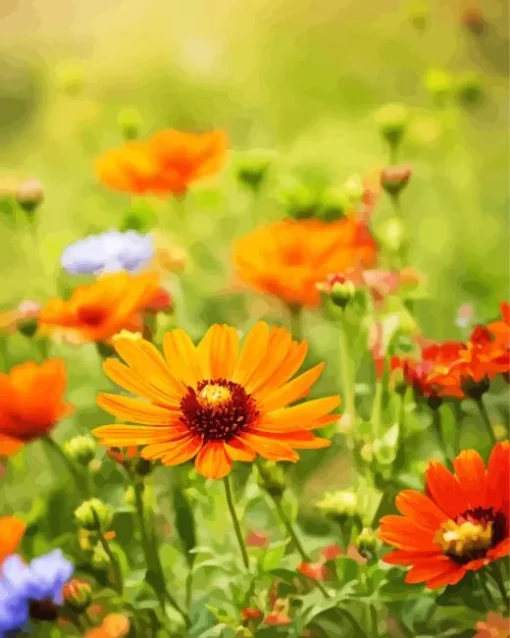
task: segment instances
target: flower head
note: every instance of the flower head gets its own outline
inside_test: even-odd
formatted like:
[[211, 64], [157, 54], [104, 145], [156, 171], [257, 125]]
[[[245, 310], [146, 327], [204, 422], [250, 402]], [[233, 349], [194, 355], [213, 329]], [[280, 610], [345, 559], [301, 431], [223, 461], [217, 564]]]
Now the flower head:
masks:
[[0, 417], [0, 456], [11, 456], [24, 444], [48, 434], [58, 422], [72, 412], [72, 406], [63, 400], [67, 381], [67, 374], [64, 362], [60, 359], [49, 359], [40, 365], [31, 361], [14, 366], [8, 374], [0, 373], [0, 396], [2, 403], [2, 413]]
[[477, 632], [474, 636], [474, 638], [510, 638], [510, 623], [509, 619], [495, 612], [489, 612], [487, 616], [486, 620], [477, 622], [476, 625]]
[[42, 620], [54, 620], [58, 614], [58, 606], [63, 604], [63, 586], [72, 576], [74, 569], [73, 565], [63, 556], [62, 551], [58, 549], [33, 560], [29, 565], [25, 564], [18, 555], [12, 555], [5, 559], [0, 569], [0, 633], [19, 629], [30, 617]]
[[425, 583], [431, 589], [458, 583], [468, 571], [475, 571], [510, 552], [509, 526], [510, 520], [508, 484], [510, 480], [510, 442], [495, 444], [486, 468], [479, 454], [474, 450], [464, 450], [454, 461], [455, 474], [451, 474], [440, 462], [432, 461], [427, 469], [425, 494], [412, 490], [403, 491], [397, 496], [396, 505], [402, 516], [392, 515], [383, 517], [380, 523], [379, 539], [398, 549], [384, 558], [386, 563], [412, 566], [405, 579], [409, 583]]
[[85, 638], [121, 638], [127, 635], [130, 630], [130, 621], [124, 614], [108, 614], [102, 622], [101, 626], [90, 630], [85, 633]]
[[256, 290], [276, 296], [288, 304], [310, 307], [317, 307], [320, 302], [320, 294], [316, 287], [316, 283], [326, 278], [330, 273], [347, 271], [349, 268], [357, 266], [370, 267], [374, 263], [376, 255], [376, 245], [366, 225], [349, 218], [345, 218], [339, 221], [327, 224], [316, 220], [306, 220], [302, 221], [288, 220], [279, 221], [257, 229], [239, 240], [235, 246], [233, 258], [237, 270], [242, 280]]
[[277, 599], [273, 606], [273, 610], [266, 615], [264, 619], [265, 624], [272, 626], [282, 626], [287, 625], [292, 623], [291, 617], [289, 616], [290, 604], [288, 599]]
[[285, 328], [270, 328], [266, 323], [258, 322], [247, 336], [239, 353], [239, 336], [234, 328], [224, 325], [213, 325], [196, 348], [184, 330], [173, 330], [164, 335], [164, 358], [150, 342], [117, 339], [113, 346], [126, 364], [114, 359], [105, 361], [104, 368], [107, 375], [121, 387], [143, 397], [146, 401], [113, 394], [100, 394], [98, 404], [109, 413], [138, 425], [106, 425], [93, 430], [103, 445], [116, 447], [145, 446], [140, 455], [147, 460], [158, 459], [165, 465], [176, 465], [195, 458], [195, 467], [203, 476], [218, 479], [229, 474], [233, 461], [253, 461], [258, 454], [269, 461], [298, 461], [297, 449], [313, 449], [328, 446], [329, 441], [315, 437], [311, 431], [332, 421], [330, 413], [339, 403], [339, 397], [333, 396], [288, 406], [307, 395], [323, 369], [323, 363], [290, 381], [303, 362], [308, 348], [306, 342], [296, 343]]
[[79, 613], [85, 610], [90, 604], [92, 596], [92, 587], [88, 582], [77, 579], [73, 579], [63, 586], [63, 597], [66, 605], [72, 610]]
[[88, 236], [71, 244], [62, 254], [61, 261], [63, 268], [72, 274], [94, 274], [121, 271], [136, 272], [147, 266], [155, 255], [155, 251], [151, 235], [144, 235], [132, 230], [124, 232], [112, 230], [101, 234]]
[[165, 130], [156, 134], [147, 141], [131, 141], [116, 149], [109, 150], [100, 157], [96, 164], [96, 173], [101, 182], [113, 189], [135, 194], [174, 195], [183, 195], [193, 182], [216, 173], [221, 169], [226, 153], [226, 134], [220, 130], [202, 134], [186, 133], [174, 130]]
[[26, 530], [26, 524], [19, 519], [13, 516], [0, 517], [0, 569], [1, 571], [1, 566], [6, 557], [14, 553], [17, 549], [23, 537]]
[[58, 298], [50, 300], [40, 313], [40, 329], [43, 333], [60, 334], [75, 342], [93, 341], [97, 342], [109, 340], [123, 329], [134, 331], [141, 326], [141, 312], [149, 306], [159, 292], [158, 276], [151, 274], [131, 275], [125, 272], [104, 274], [92, 284], [77, 287], [68, 301]]

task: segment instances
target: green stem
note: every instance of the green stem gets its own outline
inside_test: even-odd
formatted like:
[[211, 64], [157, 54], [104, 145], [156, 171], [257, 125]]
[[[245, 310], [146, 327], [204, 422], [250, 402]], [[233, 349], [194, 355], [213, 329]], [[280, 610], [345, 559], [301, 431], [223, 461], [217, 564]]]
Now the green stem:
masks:
[[509, 602], [507, 591], [502, 577], [498, 567], [494, 562], [489, 566], [488, 570], [495, 582], [498, 588], [501, 595], [503, 604], [507, 610]]
[[339, 347], [341, 374], [345, 404], [345, 413], [349, 415], [354, 421], [356, 413], [355, 402], [355, 376], [353, 371], [352, 360], [349, 350], [349, 346], [346, 327], [345, 309], [342, 314], [340, 330]]
[[336, 609], [348, 620], [352, 628], [354, 633], [351, 635], [357, 638], [363, 636], [361, 635], [367, 636], [366, 632], [364, 632], [354, 617], [350, 612], [343, 608], [337, 607]]
[[453, 405], [455, 425], [455, 430], [454, 448], [457, 455], [461, 452], [461, 438], [462, 416], [462, 411], [460, 401], [456, 400]]
[[372, 634], [374, 637], [379, 635], [378, 630], [378, 621], [377, 610], [375, 604], [369, 604], [371, 620], [371, 628]]
[[235, 508], [231, 483], [228, 474], [224, 479], [224, 483], [227, 503], [231, 516], [241, 553], [244, 566], [249, 571], [249, 559], [246, 547], [244, 541], [239, 521], [236, 513]]
[[371, 415], [372, 428], [373, 434], [373, 438], [376, 439], [380, 436], [381, 424], [382, 401], [383, 395], [383, 385], [382, 380], [377, 380], [375, 388], [375, 395], [374, 397]]
[[293, 337], [297, 340], [301, 340], [303, 331], [302, 328], [302, 306], [295, 304], [289, 304], [290, 322], [290, 330]]
[[57, 442], [49, 435], [42, 438], [53, 451], [58, 455], [69, 471], [73, 478], [77, 489], [85, 496], [88, 496], [87, 490], [83, 482], [82, 477], [72, 461]]
[[443, 454], [446, 460], [448, 457], [448, 453], [442, 425], [442, 419], [441, 414], [439, 408], [432, 408], [432, 413], [433, 427], [434, 427], [438, 443]]
[[479, 410], [482, 420], [490, 438], [493, 445], [496, 444], [497, 440], [494, 433], [489, 415], [488, 414], [485, 404], [483, 401], [482, 396], [474, 400]]
[[121, 570], [117, 559], [110, 547], [104, 535], [100, 520], [94, 508], [92, 508], [92, 511], [96, 527], [99, 541], [110, 561], [114, 576], [114, 586], [119, 593], [122, 594], [123, 588], [123, 582]]

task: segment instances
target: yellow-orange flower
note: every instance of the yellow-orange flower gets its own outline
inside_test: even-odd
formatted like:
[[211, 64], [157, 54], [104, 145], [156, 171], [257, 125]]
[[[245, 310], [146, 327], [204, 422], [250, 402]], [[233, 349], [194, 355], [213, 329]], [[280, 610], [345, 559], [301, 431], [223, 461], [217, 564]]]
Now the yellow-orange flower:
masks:
[[213, 325], [196, 348], [184, 330], [173, 330], [165, 335], [163, 345], [165, 358], [149, 341], [116, 339], [114, 346], [126, 365], [115, 359], [106, 360], [104, 367], [106, 374], [121, 387], [144, 398], [145, 402], [133, 398], [104, 393], [99, 396], [98, 405], [117, 417], [140, 425], [105, 425], [93, 431], [107, 447], [145, 446], [140, 455], [146, 459], [160, 459], [164, 465], [176, 465], [195, 458], [195, 467], [203, 476], [218, 479], [227, 475], [231, 470], [233, 461], [253, 461], [257, 455], [272, 461], [298, 461], [297, 449], [311, 449], [329, 446], [330, 441], [313, 436], [312, 430], [322, 427], [336, 418], [329, 414], [340, 402], [339, 397], [332, 396], [288, 406], [306, 396], [321, 373], [324, 364], [320, 364], [291, 381], [292, 377], [303, 363], [307, 350], [306, 342], [295, 342], [285, 328], [270, 328], [265, 322], [258, 322], [248, 334], [240, 351], [238, 333], [234, 328], [224, 325]]
[[77, 287], [68, 301], [58, 298], [50, 300], [42, 310], [39, 319], [41, 333], [62, 335], [72, 341], [77, 342], [89, 341], [98, 342], [107, 341], [124, 329], [134, 331], [139, 330], [142, 325], [140, 313], [149, 306], [159, 293], [160, 288], [158, 278], [155, 274], [132, 275], [126, 272], [101, 275], [93, 284]]
[[214, 131], [202, 134], [188, 133], [170, 129], [159, 132], [147, 141], [132, 141], [119, 148], [108, 150], [96, 161], [96, 174], [101, 182], [113, 189], [138, 194], [169, 195], [173, 194], [180, 195], [184, 194], [192, 183], [200, 179], [217, 173], [223, 164], [226, 153], [227, 135], [222, 131]]
[[13, 516], [0, 517], [0, 566], [7, 556], [15, 553], [22, 539], [26, 529], [26, 525], [23, 521]]
[[48, 434], [58, 421], [71, 413], [73, 407], [64, 401], [67, 379], [67, 374], [64, 362], [59, 359], [50, 359], [40, 365], [30, 361], [13, 367], [8, 374], [0, 373], [0, 456], [11, 456], [24, 444]]
[[128, 618], [121, 614], [110, 614], [105, 617], [100, 627], [95, 628], [88, 630], [85, 634], [85, 638], [121, 638], [127, 635], [130, 630], [130, 623]]
[[310, 307], [319, 306], [320, 296], [315, 284], [325, 279], [330, 272], [344, 272], [350, 268], [362, 267], [367, 268], [374, 264], [376, 255], [376, 245], [366, 225], [349, 218], [345, 218], [333, 223], [324, 223], [318, 220], [310, 220], [298, 221], [289, 219], [272, 223], [257, 229], [239, 240], [234, 247], [233, 260], [239, 275], [244, 282], [260, 292], [277, 296], [288, 304]]

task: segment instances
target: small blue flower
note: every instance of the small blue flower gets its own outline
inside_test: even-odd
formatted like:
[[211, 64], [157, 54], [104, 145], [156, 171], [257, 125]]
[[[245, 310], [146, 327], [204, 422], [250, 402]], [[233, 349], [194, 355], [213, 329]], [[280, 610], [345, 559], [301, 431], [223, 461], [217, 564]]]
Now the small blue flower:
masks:
[[101, 234], [93, 235], [77, 241], [70, 245], [64, 252], [61, 258], [62, 267], [72, 274], [96, 274], [104, 272], [112, 272], [121, 271], [136, 272], [148, 264], [155, 254], [153, 239], [150, 235], [144, 235], [132, 230], [124, 232], [112, 230]]
[[0, 568], [0, 638], [4, 637], [4, 633], [18, 629], [24, 625], [29, 619], [29, 607], [31, 601], [41, 601], [50, 600], [60, 606], [63, 602], [63, 586], [72, 576], [75, 567], [63, 556], [61, 550], [57, 549], [35, 559], [30, 564], [26, 565], [18, 555], [12, 555], [6, 558]]

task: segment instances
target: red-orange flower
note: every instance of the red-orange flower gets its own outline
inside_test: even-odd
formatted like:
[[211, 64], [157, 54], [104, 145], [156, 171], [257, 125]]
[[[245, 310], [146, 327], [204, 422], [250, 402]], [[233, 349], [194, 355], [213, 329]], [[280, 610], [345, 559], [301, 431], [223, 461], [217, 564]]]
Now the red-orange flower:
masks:
[[330, 273], [346, 271], [353, 267], [370, 267], [374, 264], [376, 256], [376, 245], [366, 225], [349, 218], [345, 218], [333, 223], [324, 223], [316, 219], [296, 221], [288, 219], [272, 223], [257, 229], [239, 240], [234, 247], [233, 260], [240, 278], [247, 284], [259, 292], [276, 296], [288, 304], [297, 306], [316, 307], [320, 302], [320, 294], [316, 287], [317, 282], [323, 281]]
[[504, 344], [507, 348], [510, 347], [510, 304], [506, 302], [501, 302], [500, 306], [501, 312], [501, 319], [488, 324], [487, 328], [492, 335], [494, 336], [497, 343]]
[[85, 634], [85, 638], [121, 638], [127, 635], [130, 630], [130, 621], [124, 614], [110, 614], [105, 617], [100, 627], [95, 628], [88, 630]]
[[336, 418], [329, 414], [340, 402], [337, 395], [289, 406], [307, 395], [323, 369], [322, 363], [290, 381], [303, 362], [307, 351], [307, 342], [296, 343], [285, 328], [271, 328], [259, 321], [249, 333], [241, 350], [237, 330], [225, 325], [213, 325], [196, 348], [184, 330], [172, 330], [164, 336], [163, 345], [165, 358], [149, 341], [117, 338], [113, 345], [126, 365], [115, 359], [106, 360], [104, 367], [106, 374], [121, 387], [144, 398], [147, 402], [113, 394], [100, 394], [97, 404], [116, 417], [142, 425], [106, 425], [93, 430], [104, 445], [111, 447], [145, 446], [140, 455], [147, 460], [160, 459], [164, 465], [176, 465], [195, 458], [195, 468], [205, 477], [220, 479], [230, 472], [233, 461], [253, 461], [257, 455], [272, 461], [296, 461], [300, 458], [295, 449], [313, 449], [328, 446], [330, 441], [314, 437], [312, 430], [323, 426]]
[[273, 626], [282, 626], [290, 624], [292, 620], [289, 615], [289, 607], [290, 607], [288, 599], [277, 599], [274, 604], [273, 610], [266, 615], [264, 619], [265, 624]]
[[19, 519], [13, 516], [0, 517], [0, 566], [7, 556], [15, 553], [23, 537], [26, 530], [26, 524]]
[[222, 131], [214, 131], [202, 134], [186, 133], [170, 129], [159, 132], [147, 141], [130, 141], [121, 147], [107, 151], [96, 161], [96, 174], [101, 182], [113, 189], [135, 194], [174, 195], [183, 195], [192, 183], [200, 179], [217, 173], [223, 164], [226, 153], [226, 134]]
[[13, 367], [8, 374], [0, 373], [0, 401], [2, 408], [0, 415], [0, 456], [10, 456], [19, 450], [23, 444], [47, 435], [58, 422], [72, 411], [72, 406], [64, 401], [67, 379], [67, 374], [64, 362], [59, 359], [50, 359], [40, 365], [31, 361]]
[[244, 608], [241, 612], [242, 618], [245, 620], [256, 620], [262, 617], [262, 613], [260, 610], [251, 608]]
[[476, 625], [477, 632], [473, 638], [510, 638], [510, 619], [494, 612], [489, 612], [487, 616], [486, 620], [477, 622]]
[[476, 450], [464, 450], [454, 461], [455, 474], [451, 474], [441, 463], [432, 460], [426, 474], [426, 495], [411, 489], [404, 491], [397, 496], [396, 505], [402, 516], [392, 515], [383, 517], [380, 523], [379, 538], [398, 549], [384, 558], [386, 563], [412, 566], [405, 577], [408, 583], [425, 583], [430, 589], [458, 583], [468, 571], [474, 571], [510, 553], [509, 525], [510, 521], [510, 495], [508, 488], [510, 477], [510, 443], [506, 441], [494, 446], [486, 469], [483, 461]]
[[122, 330], [140, 330], [142, 322], [140, 313], [152, 303], [160, 291], [158, 277], [151, 273], [132, 275], [126, 272], [101, 275], [93, 284], [77, 287], [68, 301], [58, 298], [50, 300], [41, 312], [39, 319], [41, 333], [61, 335], [70, 340], [77, 343], [88, 341], [98, 342], [107, 341]]

